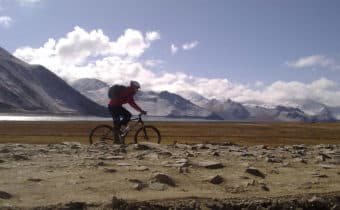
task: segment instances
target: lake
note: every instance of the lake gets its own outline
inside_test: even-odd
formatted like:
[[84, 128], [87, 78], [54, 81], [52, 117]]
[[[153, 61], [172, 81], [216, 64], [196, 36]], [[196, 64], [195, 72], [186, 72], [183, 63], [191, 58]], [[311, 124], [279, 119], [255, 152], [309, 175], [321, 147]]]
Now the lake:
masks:
[[[18, 115], [2, 114], [4, 115], [0, 115], [0, 121], [110, 121], [113, 119], [111, 118], [100, 117], [88, 116], [61, 116], [29, 115]], [[217, 120], [211, 120], [196, 118], [173, 118], [163, 117], [149, 116], [145, 116], [142, 120], [149, 121], [154, 121], [175, 122], [196, 122], [219, 121]]]

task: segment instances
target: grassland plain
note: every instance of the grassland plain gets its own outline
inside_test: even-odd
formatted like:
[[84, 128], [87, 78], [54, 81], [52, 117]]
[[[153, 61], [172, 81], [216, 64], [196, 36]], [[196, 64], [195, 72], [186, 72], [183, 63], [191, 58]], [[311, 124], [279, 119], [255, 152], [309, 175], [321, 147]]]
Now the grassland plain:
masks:
[[[284, 122], [146, 122], [157, 127], [161, 132], [163, 144], [171, 144], [175, 142], [182, 143], [226, 142], [226, 141], [247, 146], [256, 145], [268, 145], [272, 146], [279, 145], [304, 144], [340, 144], [340, 123], [306, 123]], [[76, 121], [59, 122], [43, 121], [34, 122], [20, 121], [2, 121], [0, 124], [0, 143], [37, 143], [41, 144], [58, 143], [69, 141], [76, 141], [84, 144], [88, 144], [88, 136], [92, 128], [101, 124], [113, 124], [109, 122], [96, 121], [92, 122]], [[130, 132], [126, 142], [131, 142], [134, 132]]]

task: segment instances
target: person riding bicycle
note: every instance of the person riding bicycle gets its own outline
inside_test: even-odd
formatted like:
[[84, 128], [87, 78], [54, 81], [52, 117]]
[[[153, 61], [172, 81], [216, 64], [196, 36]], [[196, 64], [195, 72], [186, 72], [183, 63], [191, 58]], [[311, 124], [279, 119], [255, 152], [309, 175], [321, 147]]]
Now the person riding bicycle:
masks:
[[[137, 111], [141, 113], [142, 114], [147, 114], [147, 112], [140, 108], [136, 103], [134, 99], [134, 96], [140, 88], [140, 84], [136, 81], [130, 81], [130, 86], [125, 88], [120, 92], [119, 93], [117, 97], [111, 98], [111, 99], [108, 105], [109, 112], [111, 113], [113, 120], [114, 124], [115, 136], [115, 143], [119, 143], [120, 141], [119, 135], [121, 126], [123, 125], [127, 125], [132, 115], [129, 111], [122, 106], [122, 105], [127, 103]], [[122, 116], [122, 121], [121, 119]]]

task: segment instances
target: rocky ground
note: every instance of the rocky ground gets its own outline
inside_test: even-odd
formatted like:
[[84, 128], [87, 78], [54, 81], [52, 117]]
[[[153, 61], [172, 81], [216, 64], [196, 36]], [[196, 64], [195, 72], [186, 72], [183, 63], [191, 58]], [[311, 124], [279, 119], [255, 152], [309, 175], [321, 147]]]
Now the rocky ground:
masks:
[[132, 144], [123, 146], [101, 143], [93, 145], [87, 145], [71, 142], [66, 142], [61, 144], [38, 145], [28, 144], [0, 144], [0, 209], [139, 209], [192, 209], [335, 209], [340, 209], [340, 145], [297, 145], [273, 147], [263, 146], [255, 146], [249, 147], [234, 145], [230, 143], [184, 145], [186, 144], [161, 145], [149, 143]]

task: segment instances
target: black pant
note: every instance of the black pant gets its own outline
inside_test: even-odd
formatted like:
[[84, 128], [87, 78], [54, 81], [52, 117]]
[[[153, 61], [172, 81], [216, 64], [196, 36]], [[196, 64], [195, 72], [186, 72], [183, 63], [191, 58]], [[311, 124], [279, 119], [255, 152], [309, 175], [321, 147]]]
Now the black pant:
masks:
[[123, 107], [121, 106], [110, 106], [109, 104], [108, 108], [110, 113], [111, 113], [113, 120], [114, 126], [116, 129], [120, 129], [121, 125], [127, 125], [132, 115], [130, 112]]

